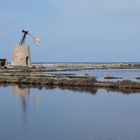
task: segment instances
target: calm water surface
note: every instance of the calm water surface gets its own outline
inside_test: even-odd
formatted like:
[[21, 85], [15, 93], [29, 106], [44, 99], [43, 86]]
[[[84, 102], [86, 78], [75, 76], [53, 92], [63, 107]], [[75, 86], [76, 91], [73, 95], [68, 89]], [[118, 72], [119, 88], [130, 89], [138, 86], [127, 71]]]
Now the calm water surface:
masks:
[[8, 86], [6, 87], [0, 86], [0, 140], [140, 140], [140, 93], [130, 94], [124, 94], [117, 92], [108, 92], [102, 89], [97, 90], [97, 92], [93, 94], [84, 92], [76, 92], [68, 90], [57, 89], [38, 89], [20, 88], [17, 86]]
[[[71, 71], [67, 71], [63, 72], [65, 71], [59, 72], [61, 71], [57, 72], [54, 72], [55, 73], [70, 74], [78, 74], [76, 75], [83, 74], [88, 74], [88, 75], [97, 77], [97, 80], [104, 81], [115, 81], [111, 79], [109, 80], [108, 78], [107, 80], [103, 78], [105, 77], [108, 76], [111, 76], [118, 77], [118, 81], [119, 80], [130, 80], [138, 82], [140, 82], [140, 80], [137, 80], [136, 77], [140, 77], [140, 69], [95, 69], [93, 70], [87, 70]], [[119, 76], [120, 77], [122, 78], [119, 79]], [[53, 72], [49, 72], [52, 73], [53, 73]], [[115, 80], [116, 82], [116, 79]]]

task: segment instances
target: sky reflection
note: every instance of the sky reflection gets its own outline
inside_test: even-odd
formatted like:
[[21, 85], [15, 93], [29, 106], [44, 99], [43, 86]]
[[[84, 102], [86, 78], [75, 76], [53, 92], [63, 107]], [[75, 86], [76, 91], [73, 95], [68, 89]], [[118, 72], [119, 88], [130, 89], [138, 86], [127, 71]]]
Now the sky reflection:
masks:
[[0, 139], [5, 140], [24, 140], [28, 140], [32, 139], [37, 140], [44, 140], [48, 139], [59, 140], [57, 139], [65, 140], [65, 139], [69, 140], [73, 139], [74, 140], [80, 139], [81, 140], [96, 140], [121, 139], [125, 140], [134, 139], [140, 139], [140, 133], [139, 135], [140, 127], [140, 112], [139, 108], [140, 104], [140, 94], [120, 94], [120, 92], [108, 91], [101, 89], [96, 90], [95, 94], [85, 93], [87, 92], [72, 91], [68, 89], [61, 89], [57, 88], [53, 89], [44, 89], [32, 88], [21, 86], [14, 85], [5, 87], [0, 86], [0, 113], [1, 111], [0, 120]]

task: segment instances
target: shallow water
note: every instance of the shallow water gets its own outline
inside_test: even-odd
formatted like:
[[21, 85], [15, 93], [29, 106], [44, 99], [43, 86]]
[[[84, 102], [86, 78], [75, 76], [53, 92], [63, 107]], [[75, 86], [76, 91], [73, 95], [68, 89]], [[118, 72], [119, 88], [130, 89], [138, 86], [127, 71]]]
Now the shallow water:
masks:
[[83, 92], [76, 92], [68, 90], [57, 89], [47, 89], [21, 88], [15, 85], [15, 86], [0, 87], [0, 140], [48, 140], [46, 139], [53, 140], [121, 140], [119, 139], [128, 140], [140, 140], [140, 108], [139, 110], [140, 102], [140, 93], [130, 94], [123, 94], [119, 92], [108, 92], [102, 89], [97, 90], [94, 94]]
[[[130, 80], [140, 82], [140, 80], [137, 80], [136, 77], [140, 77], [140, 69], [95, 69], [93, 70], [86, 70], [72, 71], [58, 72], [56, 73], [68, 74], [78, 74], [76, 75], [83, 74], [88, 74], [88, 75], [97, 77], [97, 80], [104, 81], [106, 81], [106, 79], [104, 79], [104, 77], [109, 76], [118, 77], [122, 77], [117, 79], [118, 80]], [[115, 80], [116, 82], [116, 79], [107, 79], [107, 81], [113, 81]], [[52, 73], [51, 71], [50, 73]], [[53, 72], [55, 73], [57, 72]]]

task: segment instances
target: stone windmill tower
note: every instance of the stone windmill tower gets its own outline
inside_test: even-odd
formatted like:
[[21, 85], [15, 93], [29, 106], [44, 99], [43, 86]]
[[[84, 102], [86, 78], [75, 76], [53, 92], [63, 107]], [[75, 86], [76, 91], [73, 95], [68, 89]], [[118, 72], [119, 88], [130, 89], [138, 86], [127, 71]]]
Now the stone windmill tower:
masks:
[[38, 38], [36, 38], [29, 34], [29, 32], [24, 30], [22, 30], [23, 35], [21, 40], [19, 44], [20, 45], [18, 45], [13, 48], [12, 55], [12, 65], [17, 66], [31, 66], [31, 61], [30, 48], [26, 43], [25, 45], [25, 40], [27, 35], [30, 35], [32, 37], [34, 43], [38, 45], [38, 44], [40, 41], [40, 39]]

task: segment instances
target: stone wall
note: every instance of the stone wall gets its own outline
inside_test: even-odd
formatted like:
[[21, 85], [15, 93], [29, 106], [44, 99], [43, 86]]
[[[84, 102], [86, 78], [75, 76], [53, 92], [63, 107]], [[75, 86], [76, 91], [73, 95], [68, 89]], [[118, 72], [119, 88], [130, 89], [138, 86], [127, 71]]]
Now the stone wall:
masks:
[[13, 48], [12, 57], [12, 65], [17, 66], [30, 66], [31, 65], [31, 61], [30, 50], [29, 46], [25, 45], [17, 45], [17, 46]]

